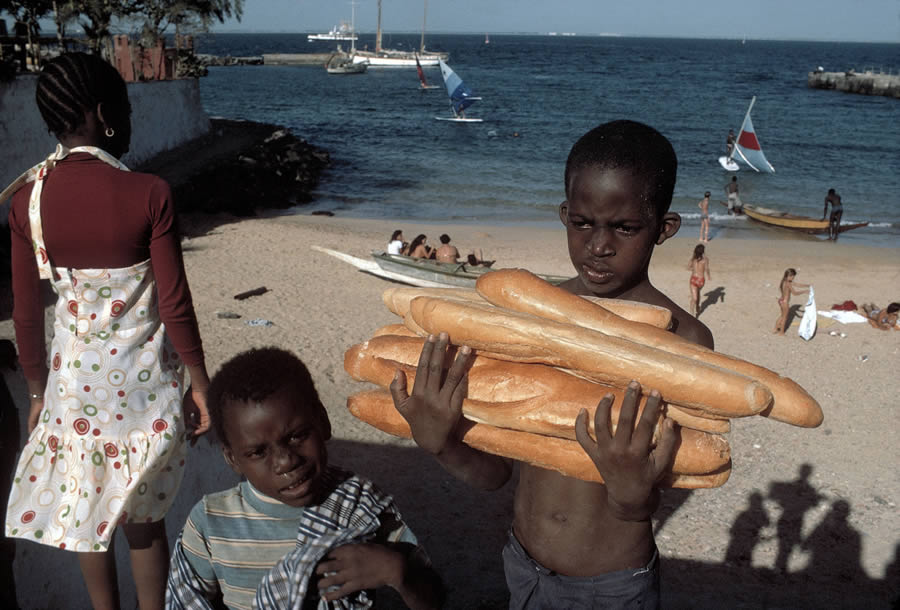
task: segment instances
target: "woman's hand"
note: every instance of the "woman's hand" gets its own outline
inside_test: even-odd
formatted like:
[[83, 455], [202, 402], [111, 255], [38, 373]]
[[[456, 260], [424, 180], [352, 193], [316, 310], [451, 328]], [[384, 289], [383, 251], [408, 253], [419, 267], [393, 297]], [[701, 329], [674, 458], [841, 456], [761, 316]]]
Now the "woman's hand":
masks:
[[38, 398], [30, 398], [30, 409], [27, 422], [29, 436], [31, 434], [39, 422], [40, 414], [43, 409], [44, 403], [43, 397]]
[[194, 446], [198, 438], [207, 432], [210, 426], [210, 419], [207, 407], [207, 395], [206, 390], [197, 390], [191, 386], [185, 395], [183, 401], [183, 413], [185, 424], [189, 434], [191, 446]]

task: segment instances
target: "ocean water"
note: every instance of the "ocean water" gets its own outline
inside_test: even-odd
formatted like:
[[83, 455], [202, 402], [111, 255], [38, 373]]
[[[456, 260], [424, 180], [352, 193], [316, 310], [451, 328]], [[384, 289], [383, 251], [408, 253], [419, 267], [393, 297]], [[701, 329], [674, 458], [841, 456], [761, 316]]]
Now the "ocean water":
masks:
[[[316, 66], [244, 66], [212, 68], [200, 86], [204, 106], [210, 115], [278, 123], [330, 153], [334, 164], [324, 175], [312, 204], [295, 211], [330, 210], [345, 216], [451, 221], [457, 223], [557, 223], [556, 206], [564, 198], [563, 169], [570, 146], [587, 130], [611, 119], [628, 118], [651, 124], [671, 140], [680, 161], [672, 209], [684, 217], [684, 234], [695, 234], [700, 219], [697, 204], [706, 189], [712, 191], [712, 237], [822, 239], [763, 227], [743, 217], [731, 217], [715, 202], [725, 199], [723, 188], [732, 175], [718, 165], [728, 128], [738, 131], [752, 96], [758, 97], [751, 116], [764, 153], [777, 171], [762, 175], [745, 168], [736, 173], [744, 202], [820, 218], [827, 189], [834, 187], [844, 200], [844, 223], [868, 221], [872, 225], [841, 235], [843, 241], [900, 247], [900, 100], [807, 88], [806, 73], [821, 65], [828, 71], [873, 69], [900, 72], [900, 44], [533, 36], [492, 34], [488, 45], [482, 35], [428, 35], [428, 48], [450, 52], [449, 64], [481, 100], [467, 114], [485, 119], [477, 125], [434, 121], [435, 116], [450, 114], [445, 89], [419, 90], [415, 69], [370, 68], [363, 76], [335, 76]], [[304, 34], [216, 34], [197, 41], [197, 52], [239, 56], [276, 52], [327, 52], [335, 43], [308, 43]], [[415, 49], [419, 35], [385, 35], [386, 47]], [[430, 83], [443, 84], [437, 67], [425, 69]], [[362, 35], [356, 45], [374, 47], [374, 35]]]

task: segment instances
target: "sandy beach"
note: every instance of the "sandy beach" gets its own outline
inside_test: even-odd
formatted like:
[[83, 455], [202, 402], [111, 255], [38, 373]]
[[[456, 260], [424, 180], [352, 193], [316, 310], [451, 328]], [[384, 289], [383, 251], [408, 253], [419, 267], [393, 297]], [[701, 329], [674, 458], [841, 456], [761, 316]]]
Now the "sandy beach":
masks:
[[[778, 284], [786, 266], [798, 269], [797, 281], [814, 285], [819, 310], [849, 299], [883, 305], [900, 298], [900, 249], [805, 241], [714, 239], [708, 246], [712, 277], [702, 291], [701, 319], [713, 332], [718, 350], [767, 367], [800, 383], [821, 403], [826, 419], [818, 429], [802, 429], [757, 417], [735, 421], [730, 436], [734, 472], [724, 488], [699, 491], [666, 490], [654, 523], [661, 556], [664, 608], [890, 607], [900, 592], [900, 462], [898, 454], [900, 332], [875, 330], [867, 324], [842, 325], [820, 317], [818, 334], [808, 343], [797, 335], [798, 315], [784, 337], [773, 335]], [[342, 366], [344, 350], [396, 319], [381, 303], [381, 292], [392, 284], [309, 248], [315, 244], [363, 257], [385, 245], [392, 230], [401, 228], [408, 238], [424, 232], [433, 244], [446, 231], [463, 254], [478, 246], [497, 267], [524, 267], [536, 272], [572, 275], [563, 229], [460, 225], [433, 225], [301, 215], [227, 221], [184, 241], [185, 260], [210, 371], [239, 351], [253, 346], [276, 345], [293, 350], [308, 364], [333, 423], [330, 460], [369, 476], [392, 495], [447, 582], [450, 608], [504, 608], [507, 598], [500, 554], [511, 519], [513, 484], [493, 494], [474, 491], [454, 480], [410, 442], [388, 436], [353, 418], [344, 407], [348, 395], [366, 387], [349, 379]], [[88, 603], [74, 556], [20, 541], [15, 566], [19, 602], [27, 608], [86, 607]], [[236, 479], [222, 461], [218, 447], [202, 439], [191, 452], [186, 477], [167, 522], [172, 541], [200, 495], [230, 486]], [[686, 309], [689, 301], [687, 262], [697, 239], [692, 231], [657, 248], [651, 267], [651, 281]], [[5, 375], [20, 410], [27, 409], [25, 385], [18, 372]], [[125, 544], [118, 545], [121, 588], [129, 596]], [[791, 547], [786, 571], [775, 569], [780, 543]], [[8, 310], [0, 323], [0, 338], [14, 338]], [[263, 286], [269, 291], [238, 302], [232, 295]], [[219, 318], [216, 312], [234, 312], [241, 318]], [[270, 321], [272, 326], [246, 324], [258, 318]], [[384, 598], [384, 607], [394, 607], [398, 601]]]

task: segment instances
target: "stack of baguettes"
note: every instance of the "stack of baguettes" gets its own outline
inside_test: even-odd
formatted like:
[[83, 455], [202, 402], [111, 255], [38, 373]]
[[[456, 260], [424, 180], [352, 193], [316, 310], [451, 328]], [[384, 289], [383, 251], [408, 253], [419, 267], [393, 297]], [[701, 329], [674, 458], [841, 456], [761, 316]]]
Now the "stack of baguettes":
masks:
[[[590, 429], [597, 404], [608, 392], [616, 396], [610, 417], [614, 431], [625, 387], [634, 378], [647, 390], [657, 388], [665, 404], [657, 424], [656, 437], [663, 414], [679, 423], [677, 449], [669, 472], [660, 485], [684, 488], [719, 487], [731, 475], [731, 449], [723, 434], [730, 430], [730, 419], [756, 415], [803, 427], [818, 427], [823, 417], [819, 404], [798, 384], [763, 367], [696, 345], [668, 331], [672, 313], [663, 308], [628, 301], [578, 297], [521, 269], [488, 272], [477, 281], [476, 289], [393, 287], [383, 293], [384, 304], [404, 322], [378, 329], [370, 340], [350, 348], [345, 355], [345, 369], [355, 380], [373, 382], [383, 389], [358, 392], [348, 398], [348, 408], [356, 417], [388, 433], [410, 438], [410, 427], [395, 409], [388, 389], [396, 370], [405, 371], [411, 389], [425, 335], [447, 332], [453, 346], [470, 345], [476, 355], [470, 369], [462, 441], [477, 449], [523, 461], [588, 481], [603, 482], [591, 460], [575, 439], [574, 420], [583, 407], [591, 415]], [[444, 366], [451, 364], [454, 347]]]

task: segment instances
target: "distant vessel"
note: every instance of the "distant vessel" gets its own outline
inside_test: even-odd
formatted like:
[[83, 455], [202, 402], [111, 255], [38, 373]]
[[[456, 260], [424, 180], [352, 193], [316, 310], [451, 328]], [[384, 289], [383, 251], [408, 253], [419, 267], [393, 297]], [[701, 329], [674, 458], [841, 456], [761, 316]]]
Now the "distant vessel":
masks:
[[440, 60], [445, 60], [449, 58], [449, 53], [437, 53], [425, 51], [425, 28], [427, 13], [427, 0], [424, 1], [423, 24], [419, 53], [413, 52], [385, 49], [382, 48], [381, 8], [381, 0], [377, 2], [377, 19], [375, 51], [357, 51], [354, 62], [368, 61], [369, 65], [375, 67], [414, 67], [418, 65], [425, 66], [438, 66]]
[[436, 120], [466, 123], [483, 122], [482, 118], [470, 118], [465, 116], [465, 109], [476, 102], [482, 99], [481, 97], [473, 96], [471, 89], [466, 86], [458, 75], [446, 64], [442, 60], [439, 63], [445, 85], [449, 98], [452, 115], [451, 117], [435, 116]]
[[734, 158], [735, 154], [739, 160], [757, 172], [774, 173], [775, 169], [768, 161], [763, 153], [750, 116], [751, 111], [757, 96], [752, 97], [739, 133], [731, 149], [727, 155], [719, 157], [719, 164], [728, 171], [738, 171], [739, 167]]
[[345, 22], [341, 22], [340, 26], [334, 26], [328, 33], [318, 34], [308, 34], [308, 41], [325, 40], [334, 40], [339, 41], [343, 40], [354, 41], [358, 39], [356, 34], [352, 30]]
[[337, 52], [332, 55], [326, 63], [326, 69], [329, 74], [338, 74], [342, 75], [361, 74], [366, 72], [369, 64], [368, 61], [356, 62], [355, 59], [356, 50], [355, 43], [355, 11], [356, 1], [351, 2], [352, 10], [352, 14], [350, 32], [353, 37], [351, 40], [351, 49], [349, 55], [344, 55], [339, 44]]
[[484, 44], [489, 44], [490, 42], [489, 35], [487, 32], [485, 35], [485, 39]]
[[428, 83], [423, 70], [417, 58], [416, 59], [416, 63], [417, 73], [419, 78], [420, 84], [420, 89], [424, 90], [435, 89], [440, 87], [437, 85], [432, 85]]

